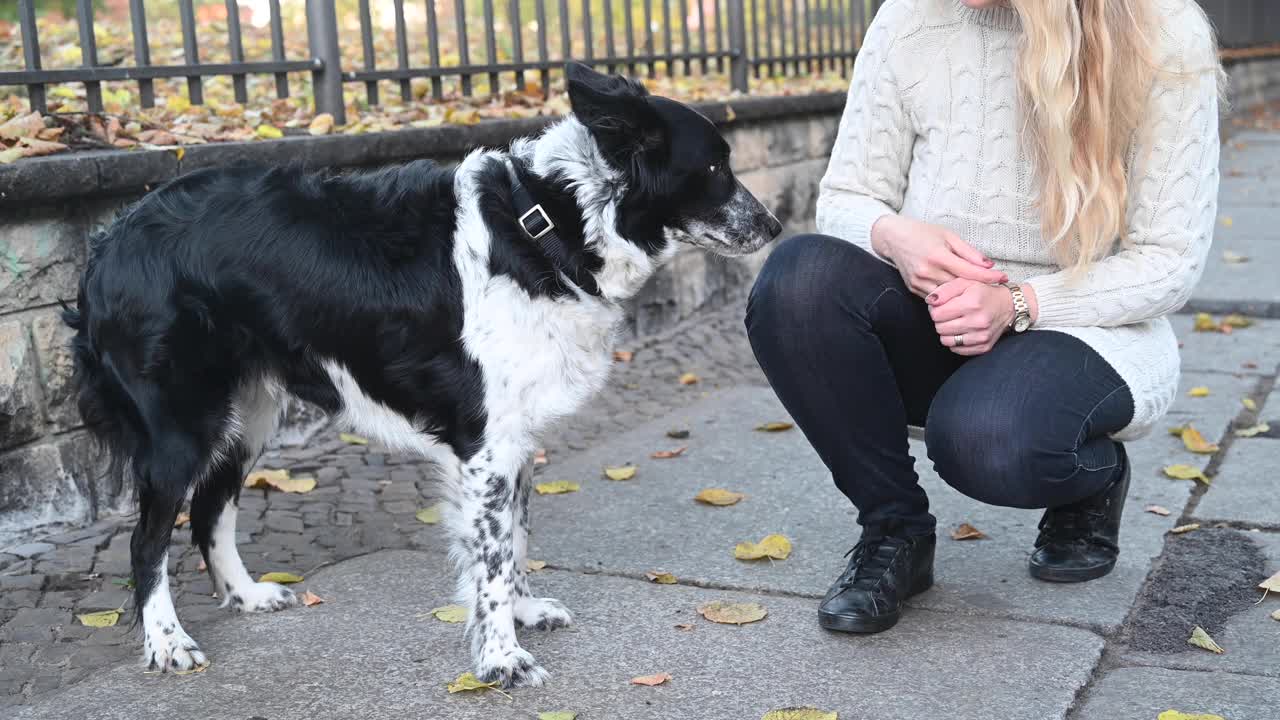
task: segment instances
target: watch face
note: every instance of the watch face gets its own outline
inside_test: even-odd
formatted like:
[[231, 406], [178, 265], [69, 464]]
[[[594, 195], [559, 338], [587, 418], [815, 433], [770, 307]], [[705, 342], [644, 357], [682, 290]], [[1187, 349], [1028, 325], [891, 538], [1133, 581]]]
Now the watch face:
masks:
[[1020, 316], [1015, 321], [1014, 328], [1016, 332], [1020, 333], [1026, 331], [1030, 325], [1030, 319], [1025, 316]]

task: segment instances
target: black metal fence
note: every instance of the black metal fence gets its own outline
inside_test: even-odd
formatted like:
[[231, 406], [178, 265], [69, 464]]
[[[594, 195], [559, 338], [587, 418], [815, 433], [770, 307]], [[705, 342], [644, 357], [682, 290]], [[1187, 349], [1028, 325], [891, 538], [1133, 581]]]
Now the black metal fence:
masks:
[[[409, 27], [405, 0], [380, 0], [379, 9], [392, 6], [396, 63], [379, 68], [377, 48], [383, 40], [375, 25], [370, 0], [357, 0], [357, 24], [363, 62], [343, 62], [343, 46], [355, 39], [340, 24], [335, 0], [305, 0], [305, 27], [308, 40], [305, 57], [288, 58], [281, 0], [265, 0], [269, 12], [270, 60], [245, 61], [238, 0], [225, 0], [228, 63], [201, 62], [194, 0], [177, 0], [183, 48], [181, 65], [152, 63], [144, 0], [129, 0], [134, 63], [105, 66], [96, 55], [94, 0], [76, 0], [81, 66], [62, 69], [42, 69], [34, 0], [17, 0], [25, 69], [0, 69], [0, 85], [25, 85], [32, 110], [46, 111], [46, 85], [83, 82], [89, 112], [103, 111], [102, 82], [136, 81], [142, 108], [155, 105], [154, 80], [185, 77], [189, 102], [202, 104], [204, 77], [230, 76], [237, 103], [247, 102], [247, 76], [274, 75], [276, 97], [290, 95], [289, 73], [309, 73], [316, 111], [331, 113], [339, 124], [345, 122], [344, 84], [361, 83], [370, 106], [379, 104], [379, 82], [392, 81], [405, 101], [412, 99], [412, 79], [429, 79], [431, 98], [442, 99], [447, 80], [464, 96], [473, 95], [475, 77], [487, 78], [489, 92], [497, 95], [506, 77], [523, 90], [528, 74], [536, 73], [543, 92], [549, 87], [550, 72], [570, 57], [634, 75], [726, 74], [732, 90], [749, 92], [751, 78], [791, 76], [820, 72], [847, 74], [870, 17], [885, 0], [508, 0], [500, 11], [493, 0], [417, 0], [423, 27]], [[1280, 0], [1200, 0], [1218, 28], [1224, 48], [1280, 42]], [[411, 62], [410, 33], [426, 41], [425, 53], [417, 53], [421, 62]], [[482, 48], [471, 48], [477, 16], [482, 24]], [[440, 15], [452, 15], [454, 28], [441, 28]], [[442, 57], [442, 40], [451, 40], [449, 57]]]

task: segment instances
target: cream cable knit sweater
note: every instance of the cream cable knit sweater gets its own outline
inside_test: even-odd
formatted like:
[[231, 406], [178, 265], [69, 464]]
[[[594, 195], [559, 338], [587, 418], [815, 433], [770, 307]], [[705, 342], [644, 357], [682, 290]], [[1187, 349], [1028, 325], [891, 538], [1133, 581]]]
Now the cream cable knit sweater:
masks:
[[[1179, 371], [1178, 343], [1165, 316], [1185, 303], [1202, 272], [1215, 225], [1219, 146], [1216, 76], [1210, 72], [1160, 75], [1150, 96], [1148, 116], [1129, 154], [1130, 190], [1125, 234], [1112, 253], [1079, 278], [1059, 269], [1042, 234], [1035, 204], [1032, 165], [1019, 143], [1015, 57], [1020, 25], [1015, 11], [1004, 6], [972, 11], [957, 0], [889, 0], [875, 17], [855, 64], [848, 100], [817, 204], [817, 230], [852, 242], [871, 252], [870, 229], [881, 216], [896, 213], [947, 227], [987, 255], [1016, 282], [1030, 283], [1040, 300], [1037, 327], [1076, 335], [1102, 355], [1128, 384], [1136, 404], [1132, 423], [1115, 437], [1129, 440], [1145, 434], [1164, 415], [1176, 394]], [[1162, 63], [1171, 71], [1212, 66], [1212, 32], [1190, 0], [1160, 0]]]

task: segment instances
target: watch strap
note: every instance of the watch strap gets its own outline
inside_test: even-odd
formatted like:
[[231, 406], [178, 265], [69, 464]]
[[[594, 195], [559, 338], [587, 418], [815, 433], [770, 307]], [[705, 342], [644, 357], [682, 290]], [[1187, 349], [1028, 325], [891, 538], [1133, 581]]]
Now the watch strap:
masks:
[[1012, 283], [1006, 283], [1005, 287], [1010, 291], [1013, 301], [1015, 313], [1014, 317], [1010, 324], [1010, 327], [1016, 327], [1020, 319], [1030, 320], [1030, 310], [1024, 294], [1018, 284]]

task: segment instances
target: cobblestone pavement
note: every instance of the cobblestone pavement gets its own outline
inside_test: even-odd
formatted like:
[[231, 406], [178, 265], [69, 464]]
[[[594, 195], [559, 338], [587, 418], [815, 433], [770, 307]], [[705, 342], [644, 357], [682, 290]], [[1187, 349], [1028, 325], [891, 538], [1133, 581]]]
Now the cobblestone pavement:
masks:
[[[430, 469], [412, 457], [390, 453], [376, 447], [347, 444], [333, 430], [320, 433], [307, 446], [267, 452], [258, 465], [315, 475], [319, 486], [307, 495], [244, 490], [238, 524], [240, 551], [251, 575], [281, 569], [306, 574], [323, 565], [381, 549], [422, 547], [436, 542], [428, 528], [414, 518], [416, 511], [435, 501]], [[92, 526], [56, 534], [0, 552], [0, 706], [26, 703], [40, 695], [80, 680], [92, 669], [134, 656], [138, 651], [126, 614], [119, 627], [92, 629], [72, 621], [76, 613], [132, 607], [131, 592], [123, 585], [129, 577], [129, 540], [134, 516], [113, 517]], [[651, 338], [622, 346], [635, 352], [631, 362], [619, 362], [609, 384], [584, 410], [548, 435], [545, 444], [551, 468], [566, 454], [585, 450], [603, 438], [696, 402], [711, 388], [766, 384], [749, 350], [742, 324], [742, 303], [738, 302]], [[195, 636], [203, 623], [229, 612], [219, 606], [187, 527], [176, 531], [169, 559], [174, 600], [184, 624]], [[700, 376], [697, 384], [681, 385], [677, 378], [688, 371]]]

